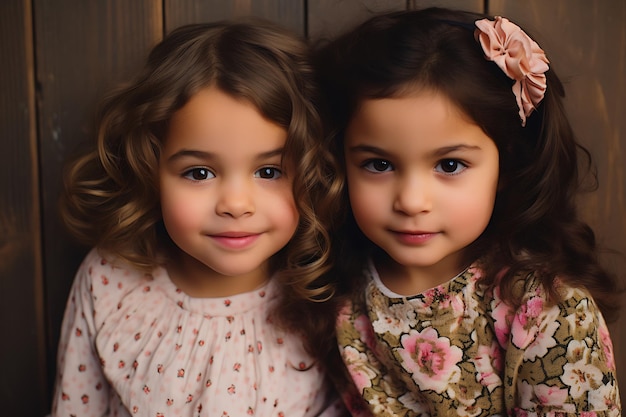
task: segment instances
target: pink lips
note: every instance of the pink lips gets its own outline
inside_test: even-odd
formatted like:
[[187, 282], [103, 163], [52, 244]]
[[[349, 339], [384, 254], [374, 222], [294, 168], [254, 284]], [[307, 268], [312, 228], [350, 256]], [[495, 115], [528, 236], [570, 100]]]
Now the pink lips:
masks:
[[225, 232], [222, 233], [210, 235], [210, 237], [222, 246], [229, 249], [243, 249], [249, 246], [255, 242], [261, 234], [256, 233], [244, 232]]
[[394, 234], [399, 241], [404, 244], [411, 245], [421, 245], [426, 243], [435, 237], [438, 233], [427, 232], [423, 231], [393, 231]]

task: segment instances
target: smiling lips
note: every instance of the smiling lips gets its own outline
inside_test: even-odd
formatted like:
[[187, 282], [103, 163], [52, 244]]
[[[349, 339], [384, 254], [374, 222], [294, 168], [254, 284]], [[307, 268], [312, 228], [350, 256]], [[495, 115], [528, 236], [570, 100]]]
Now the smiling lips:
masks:
[[439, 234], [435, 232], [415, 231], [399, 231], [391, 230], [396, 239], [402, 243], [408, 245], [412, 245], [416, 246], [425, 244]]
[[259, 233], [241, 232], [225, 232], [221, 233], [209, 235], [212, 239], [222, 246], [229, 249], [243, 249], [251, 245], [258, 239], [260, 235]]

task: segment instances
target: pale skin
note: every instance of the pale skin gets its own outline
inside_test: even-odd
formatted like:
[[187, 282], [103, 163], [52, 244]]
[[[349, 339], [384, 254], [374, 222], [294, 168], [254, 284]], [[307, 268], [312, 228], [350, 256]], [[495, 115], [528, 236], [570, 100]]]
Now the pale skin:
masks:
[[160, 158], [159, 180], [162, 215], [168, 233], [177, 246], [177, 250], [167, 268], [173, 282], [188, 295], [195, 297], [224, 297], [253, 290], [263, 285], [270, 278], [269, 259], [287, 244], [295, 232], [299, 219], [292, 192], [292, 183], [283, 167], [282, 152], [288, 135], [284, 128], [264, 118], [251, 103], [231, 97], [214, 86], [199, 90], [172, 118]]
[[344, 142], [349, 196], [354, 216], [362, 232], [385, 253], [374, 260], [382, 281], [393, 292], [404, 295], [417, 294], [448, 281], [467, 267], [465, 252], [486, 228], [493, 210], [498, 185], [499, 163], [497, 147], [487, 135], [442, 94], [428, 90], [421, 90], [398, 98], [364, 100], [348, 125]]

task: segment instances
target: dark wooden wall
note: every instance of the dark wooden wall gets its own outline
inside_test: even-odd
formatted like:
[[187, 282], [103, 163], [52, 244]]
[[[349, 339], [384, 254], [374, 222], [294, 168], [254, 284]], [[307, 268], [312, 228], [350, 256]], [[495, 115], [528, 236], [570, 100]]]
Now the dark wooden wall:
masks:
[[[56, 208], [63, 162], [92, 137], [92, 116], [97, 102], [105, 92], [134, 73], [141, 66], [149, 49], [173, 28], [186, 23], [215, 20], [242, 15], [255, 15], [274, 20], [312, 39], [331, 35], [376, 11], [438, 5], [483, 11], [506, 16], [528, 28], [547, 52], [569, 89], [568, 109], [578, 133], [597, 159], [601, 188], [581, 201], [584, 214], [601, 236], [601, 242], [626, 254], [626, 170], [626, 117], [626, 1], [589, 2], [585, 0], [488, 0], [162, 0], [2, 0], [0, 7], [0, 315], [0, 408], [6, 416], [44, 416], [48, 411], [55, 366], [56, 345], [66, 297], [77, 266], [86, 249], [73, 244], [60, 225]], [[620, 322], [612, 326], [619, 376], [626, 379], [626, 311]], [[622, 273], [626, 270], [624, 258], [609, 261]]]

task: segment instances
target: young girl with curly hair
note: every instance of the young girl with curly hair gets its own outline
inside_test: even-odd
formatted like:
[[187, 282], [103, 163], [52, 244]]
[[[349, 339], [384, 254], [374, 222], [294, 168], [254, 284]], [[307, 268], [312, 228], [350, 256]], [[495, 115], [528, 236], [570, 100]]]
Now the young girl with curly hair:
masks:
[[331, 159], [320, 145], [321, 123], [313, 100], [317, 94], [305, 43], [290, 33], [262, 21], [186, 25], [172, 32], [152, 50], [142, 73], [129, 85], [107, 98], [100, 113], [96, 149], [70, 164], [67, 174], [62, 210], [65, 223], [81, 241], [94, 246], [79, 269], [68, 300], [60, 342], [53, 416], [303, 416], [336, 415], [341, 413], [322, 367], [312, 356], [320, 329], [313, 316], [335, 289], [321, 277], [329, 268], [329, 237], [321, 220], [326, 209], [331, 212], [338, 188], [331, 182]]
[[347, 370], [357, 395], [346, 402], [355, 414], [394, 416], [621, 416], [612, 344], [604, 317], [612, 318], [616, 310], [617, 281], [600, 265], [593, 231], [578, 215], [574, 201], [581, 188], [583, 162], [590, 162], [588, 153], [576, 140], [563, 108], [563, 88], [543, 50], [519, 27], [505, 18], [433, 8], [416, 11], [394, 12], [376, 16], [321, 48], [318, 60], [331, 132], [328, 145], [345, 169], [345, 206], [349, 208], [339, 239], [336, 272], [344, 298], [337, 325], [338, 345]]

